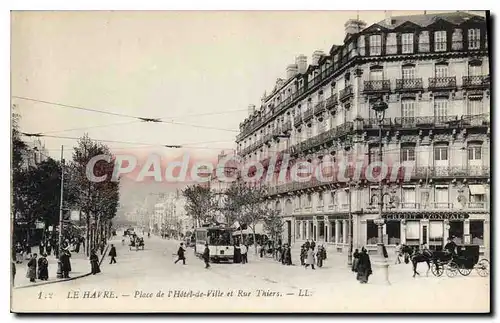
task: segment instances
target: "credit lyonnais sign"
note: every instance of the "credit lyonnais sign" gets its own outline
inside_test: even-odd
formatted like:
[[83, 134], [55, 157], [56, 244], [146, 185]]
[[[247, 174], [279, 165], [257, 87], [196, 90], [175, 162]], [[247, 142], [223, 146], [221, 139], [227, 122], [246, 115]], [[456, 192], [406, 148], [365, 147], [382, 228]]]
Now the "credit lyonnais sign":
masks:
[[431, 220], [464, 220], [470, 217], [467, 213], [459, 212], [396, 212], [392, 213], [384, 213], [383, 216], [386, 220], [426, 220], [424, 219]]

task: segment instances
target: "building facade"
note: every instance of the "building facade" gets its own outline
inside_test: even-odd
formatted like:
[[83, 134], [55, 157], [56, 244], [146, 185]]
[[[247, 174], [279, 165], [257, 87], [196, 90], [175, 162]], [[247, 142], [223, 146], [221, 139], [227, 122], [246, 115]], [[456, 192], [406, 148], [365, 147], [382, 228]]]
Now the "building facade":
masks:
[[154, 212], [151, 217], [150, 226], [151, 231], [156, 234], [166, 233], [175, 236], [185, 236], [189, 231], [192, 232], [193, 228], [193, 221], [186, 213], [185, 208], [186, 200], [179, 191], [178, 191], [165, 194], [161, 197], [159, 202], [154, 205]]
[[[263, 97], [260, 108], [249, 107], [249, 116], [240, 125], [240, 133], [237, 137], [237, 152], [246, 162], [259, 162], [268, 172], [274, 155], [278, 165], [293, 165], [300, 161], [332, 160], [336, 163], [351, 162], [343, 174], [348, 180], [339, 180], [338, 173], [328, 181], [311, 180], [296, 182], [276, 176], [269, 185], [269, 196], [274, 206], [281, 211], [285, 225], [283, 240], [292, 243], [301, 243], [307, 239], [325, 243], [338, 252], [347, 252], [351, 229], [354, 247], [375, 250], [378, 234], [374, 221], [378, 216], [378, 182], [369, 181], [366, 175], [354, 176], [356, 161], [362, 161], [363, 168], [379, 159], [379, 123], [372, 108], [375, 101], [383, 100], [388, 106], [382, 125], [382, 161], [398, 175], [392, 180], [384, 177], [382, 188], [383, 194], [384, 241], [390, 249], [397, 243], [419, 245], [425, 242], [432, 248], [440, 248], [449, 236], [459, 243], [480, 245], [482, 252], [489, 253], [490, 235], [490, 70], [486, 21], [484, 17], [461, 12], [439, 14], [391, 17], [370, 26], [359, 20], [350, 20], [345, 24], [346, 36], [342, 45], [333, 45], [329, 52], [315, 51], [309, 66], [305, 55], [298, 55], [295, 64], [287, 66], [287, 79], [278, 79], [272, 93]], [[410, 166], [407, 180], [402, 179], [400, 170], [390, 167], [402, 162]]]

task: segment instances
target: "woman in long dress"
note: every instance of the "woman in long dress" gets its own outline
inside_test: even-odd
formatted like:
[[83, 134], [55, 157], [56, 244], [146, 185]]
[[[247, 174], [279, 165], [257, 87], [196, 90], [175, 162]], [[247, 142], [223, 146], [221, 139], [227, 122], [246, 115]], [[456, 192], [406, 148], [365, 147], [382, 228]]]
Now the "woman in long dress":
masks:
[[46, 254], [42, 254], [40, 258], [38, 260], [38, 279], [46, 281], [47, 279], [48, 281], [48, 262], [46, 256]]
[[355, 251], [353, 255], [352, 270], [353, 272], [357, 272], [357, 267], [359, 260], [359, 258], [360, 254], [358, 249], [355, 249]]
[[368, 277], [372, 274], [371, 261], [366, 249], [363, 247], [361, 252], [359, 256], [359, 259], [357, 267], [357, 280], [361, 283], [367, 283], [368, 281]]
[[94, 275], [101, 272], [99, 265], [99, 259], [95, 252], [95, 250], [92, 250], [91, 253], [89, 260], [90, 258], [91, 269], [91, 273]]
[[313, 270], [315, 269], [314, 265], [315, 261], [314, 253], [314, 249], [311, 245], [307, 252], [307, 255], [305, 267], [306, 269], [310, 264]]
[[32, 256], [28, 262], [27, 267], [27, 273], [26, 277], [29, 278], [30, 282], [35, 282], [37, 271], [37, 255], [36, 253], [32, 255]]

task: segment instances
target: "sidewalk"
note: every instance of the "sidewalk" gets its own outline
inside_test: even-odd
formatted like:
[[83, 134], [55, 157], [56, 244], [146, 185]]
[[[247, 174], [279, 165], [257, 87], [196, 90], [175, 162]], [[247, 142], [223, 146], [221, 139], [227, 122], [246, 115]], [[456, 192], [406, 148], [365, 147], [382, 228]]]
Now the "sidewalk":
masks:
[[[72, 271], [69, 274], [69, 278], [62, 279], [57, 277], [58, 262], [56, 257], [52, 254], [51, 256], [46, 256], [49, 263], [48, 268], [48, 275], [49, 277], [47, 281], [42, 281], [37, 278], [35, 283], [30, 282], [28, 278], [26, 277], [28, 260], [23, 260], [23, 264], [16, 264], [16, 274], [13, 288], [22, 288], [66, 281], [86, 276], [90, 274], [90, 261], [85, 255], [83, 247], [81, 248], [79, 253], [72, 252], [70, 257]], [[102, 257], [98, 251], [98, 255], [101, 263], [108, 250], [109, 243], [113, 243], [110, 240], [104, 251]], [[39, 254], [38, 247], [33, 247], [31, 252]], [[37, 269], [37, 276], [38, 274], [38, 267]]]

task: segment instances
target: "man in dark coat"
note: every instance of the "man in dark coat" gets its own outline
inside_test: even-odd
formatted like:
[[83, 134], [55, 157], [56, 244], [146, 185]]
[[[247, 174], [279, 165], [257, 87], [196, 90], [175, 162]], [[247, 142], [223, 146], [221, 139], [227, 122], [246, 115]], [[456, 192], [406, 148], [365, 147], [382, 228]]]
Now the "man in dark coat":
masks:
[[92, 250], [91, 253], [90, 257], [91, 269], [91, 273], [94, 275], [101, 272], [99, 265], [99, 259], [97, 255], [96, 254], [95, 250]]
[[241, 263], [241, 250], [239, 245], [238, 245], [236, 241], [234, 244], [234, 250], [233, 263]]
[[368, 281], [368, 277], [372, 274], [371, 261], [366, 249], [363, 247], [359, 256], [359, 260], [357, 266], [357, 280], [361, 283], [367, 283]]
[[456, 250], [457, 246], [454, 241], [450, 238], [448, 238], [448, 242], [447, 243], [444, 247], [444, 250], [454, 255], [456, 254]]
[[183, 245], [183, 243], [181, 243], [177, 253], [178, 257], [178, 259], [174, 262], [175, 264], [179, 261], [181, 260], [183, 261], [183, 265], [185, 265], [185, 254], [184, 256], [185, 251]]
[[117, 263], [117, 262], [115, 258], [117, 256], [116, 249], [113, 244], [111, 244], [111, 248], [109, 254], [110, 258], [111, 256], [110, 264]]
[[203, 258], [205, 263], [205, 267], [206, 269], [210, 267], [210, 263], [209, 265], [210, 259], [210, 253], [209, 249], [208, 244], [205, 244], [205, 250], [204, 248]]
[[69, 275], [69, 273], [71, 270], [70, 258], [71, 256], [68, 250], [61, 250], [60, 255], [61, 266], [62, 270], [62, 274], [63, 278], [70, 278]]
[[46, 254], [42, 254], [40, 258], [38, 260], [38, 278], [45, 281], [48, 280], [48, 262], [46, 258]]
[[37, 270], [37, 255], [36, 253], [32, 255], [32, 256], [28, 262], [27, 267], [28, 267], [27, 274], [27, 278], [31, 279], [30, 280], [30, 282], [35, 282]]

